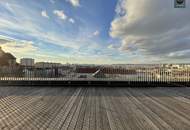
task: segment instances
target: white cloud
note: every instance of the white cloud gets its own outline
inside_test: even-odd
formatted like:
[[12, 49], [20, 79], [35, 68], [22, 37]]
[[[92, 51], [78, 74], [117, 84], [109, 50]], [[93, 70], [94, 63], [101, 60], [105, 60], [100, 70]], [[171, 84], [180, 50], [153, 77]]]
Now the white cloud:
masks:
[[78, 0], [65, 0], [74, 6], [75, 7], [81, 6], [80, 5], [80, 1]]
[[107, 46], [108, 49], [112, 49], [116, 50], [119, 49], [117, 45], [115, 44], [111, 44]]
[[94, 36], [98, 36], [100, 33], [97, 29], [93, 34]]
[[[27, 15], [26, 14], [26, 13], [22, 11], [23, 15], [19, 17], [25, 18], [30, 20], [24, 21], [21, 19], [16, 17], [14, 18], [18, 21], [16, 22], [13, 20], [7, 19], [3, 17], [0, 17], [0, 24], [1, 32], [8, 33], [6, 34], [13, 35], [18, 35], [14, 33], [19, 30], [19, 32], [21, 32], [26, 35], [32, 37], [34, 37], [40, 41], [51, 43], [57, 45], [75, 49], [79, 48], [79, 41], [69, 40], [69, 38], [65, 37], [61, 34], [56, 32], [57, 31], [44, 31], [44, 30], [40, 25], [36, 24], [36, 21], [31, 17]], [[35, 15], [38, 16], [38, 13], [40, 12], [36, 12]], [[39, 16], [39, 18], [37, 20], [41, 18]], [[39, 22], [42, 24], [44, 23]], [[9, 31], [10, 30], [12, 31]]]
[[74, 23], [75, 23], [75, 21], [72, 17], [71, 19], [70, 17], [69, 22]]
[[[173, 4], [169, 1], [163, 0], [156, 1], [152, 0], [120, 0], [116, 9], [117, 14], [115, 18], [111, 23], [110, 34], [113, 38], [119, 38], [122, 43], [120, 49], [126, 51], [139, 51], [142, 55], [149, 56], [157, 57], [166, 58], [167, 55], [172, 54], [176, 54], [176, 52], [183, 51], [189, 49], [190, 51], [190, 42], [189, 44], [190, 39], [188, 34], [190, 33], [190, 17], [189, 17], [190, 8], [180, 9], [176, 9]], [[183, 55], [188, 54], [187, 52]]]
[[43, 10], [41, 13], [42, 16], [48, 18], [49, 18], [48, 14], [47, 14], [46, 10]]
[[110, 49], [114, 49], [114, 45], [112, 44], [110, 44], [110, 46], [109, 44], [107, 48]]
[[9, 3], [5, 3], [6, 9], [13, 13], [14, 13], [14, 11], [10, 4]]
[[53, 13], [62, 20], [66, 20], [67, 19], [67, 15], [65, 14], [63, 10], [54, 10]]
[[29, 41], [7, 41], [6, 43], [2, 45], [3, 50], [5, 50], [7, 52], [11, 52], [18, 55], [24, 54], [23, 55], [27, 53], [33, 53], [38, 50], [38, 48], [34, 46], [33, 42]]
[[55, 0], [50, 0], [50, 3], [55, 4]]

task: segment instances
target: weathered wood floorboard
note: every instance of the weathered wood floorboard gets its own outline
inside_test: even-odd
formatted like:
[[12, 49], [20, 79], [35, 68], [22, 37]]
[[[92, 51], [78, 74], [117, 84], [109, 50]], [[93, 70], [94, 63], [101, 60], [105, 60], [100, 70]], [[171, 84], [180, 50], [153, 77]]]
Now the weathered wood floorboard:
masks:
[[4, 129], [23, 130], [32, 129], [69, 130], [139, 130], [145, 129], [152, 130], [171, 130], [175, 129], [186, 130], [190, 130], [190, 88], [181, 87], [159, 88], [109, 88], [81, 87], [71, 88], [57, 87], [53, 88], [47, 87], [42, 88], [34, 87], [0, 87], [0, 129]]

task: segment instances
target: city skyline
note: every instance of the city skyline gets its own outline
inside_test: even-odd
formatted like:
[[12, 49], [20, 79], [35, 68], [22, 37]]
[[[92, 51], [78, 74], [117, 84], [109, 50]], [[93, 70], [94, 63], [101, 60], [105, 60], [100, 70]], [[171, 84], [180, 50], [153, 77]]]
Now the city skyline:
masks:
[[190, 7], [188, 5], [183, 9], [178, 9], [174, 8], [173, 0], [167, 1], [162, 0], [156, 1], [152, 1], [146, 0], [142, 1], [132, 0], [98, 0], [94, 1], [86, 0], [43, 0], [39, 1], [35, 0], [31, 1], [27, 0], [2, 0], [0, 3], [0, 46], [7, 52], [13, 52], [15, 56], [19, 58], [30, 57], [36, 59], [36, 61], [48, 61], [64, 63], [95, 64], [111, 64], [146, 63], [185, 63], [190, 60], [189, 56], [190, 54], [190, 39], [189, 35], [190, 31], [189, 16]]

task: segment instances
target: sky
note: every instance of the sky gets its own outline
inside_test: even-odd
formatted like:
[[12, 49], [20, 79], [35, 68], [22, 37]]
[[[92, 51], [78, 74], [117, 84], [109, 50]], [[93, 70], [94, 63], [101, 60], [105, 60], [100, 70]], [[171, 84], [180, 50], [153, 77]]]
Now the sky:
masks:
[[190, 7], [190, 0], [186, 0], [186, 8], [174, 8], [174, 0], [106, 0], [0, 0], [0, 45], [6, 52], [10, 52], [15, 55], [18, 59], [23, 58], [33, 58], [38, 61], [86, 64], [129, 64], [152, 63], [187, 63], [190, 59]]

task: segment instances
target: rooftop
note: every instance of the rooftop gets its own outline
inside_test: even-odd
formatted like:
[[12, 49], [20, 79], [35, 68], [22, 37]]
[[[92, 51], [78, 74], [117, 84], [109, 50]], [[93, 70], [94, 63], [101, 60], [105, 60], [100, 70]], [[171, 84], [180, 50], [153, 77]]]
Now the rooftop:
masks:
[[7, 59], [15, 59], [17, 58], [10, 53], [5, 53], [4, 58]]
[[2, 50], [1, 45], [0, 47], [0, 53], [2, 53], [0, 56], [1, 59], [6, 59], [4, 60], [11, 59], [15, 59], [17, 58], [10, 53], [7, 53]]

